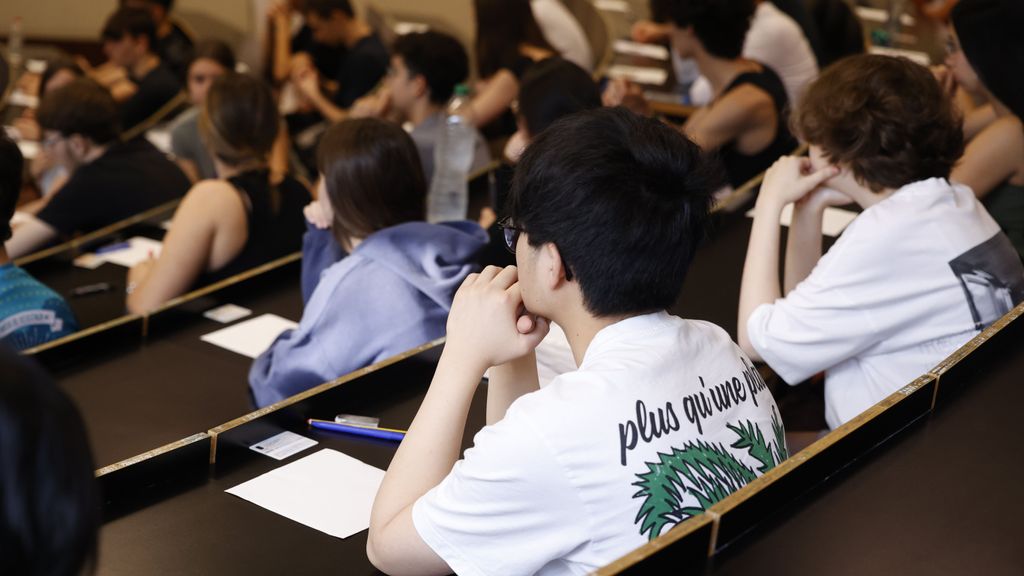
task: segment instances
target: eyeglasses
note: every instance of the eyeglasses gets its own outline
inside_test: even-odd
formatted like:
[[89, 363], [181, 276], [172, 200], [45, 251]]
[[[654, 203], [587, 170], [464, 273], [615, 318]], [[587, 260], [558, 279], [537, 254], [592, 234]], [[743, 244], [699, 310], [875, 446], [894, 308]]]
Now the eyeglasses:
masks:
[[[516, 254], [516, 247], [518, 243], [518, 239], [522, 229], [515, 225], [509, 216], [499, 221], [498, 226], [502, 228], [503, 233], [507, 249], [514, 255]], [[570, 268], [563, 258], [563, 263], [565, 270], [565, 280], [570, 281], [574, 278]]]
[[514, 255], [515, 253], [519, 235], [522, 230], [514, 225], [511, 218], [507, 217], [498, 222], [498, 224], [502, 229], [507, 249]]

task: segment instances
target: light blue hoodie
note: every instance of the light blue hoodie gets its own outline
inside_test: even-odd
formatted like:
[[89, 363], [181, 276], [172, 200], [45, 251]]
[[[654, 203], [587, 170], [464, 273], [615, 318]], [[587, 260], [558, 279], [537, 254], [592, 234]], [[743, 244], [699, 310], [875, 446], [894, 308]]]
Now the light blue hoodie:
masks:
[[[298, 328], [281, 335], [269, 349], [256, 359], [250, 371], [249, 381], [256, 403], [262, 407], [443, 336], [454, 293], [467, 275], [477, 269], [476, 257], [488, 240], [486, 233], [473, 222], [464, 221], [435, 225], [419, 222], [406, 223], [379, 231], [366, 238], [352, 253], [326, 268], [308, 300]], [[304, 279], [323, 267], [324, 243], [334, 242], [328, 231], [310, 231], [304, 247]]]

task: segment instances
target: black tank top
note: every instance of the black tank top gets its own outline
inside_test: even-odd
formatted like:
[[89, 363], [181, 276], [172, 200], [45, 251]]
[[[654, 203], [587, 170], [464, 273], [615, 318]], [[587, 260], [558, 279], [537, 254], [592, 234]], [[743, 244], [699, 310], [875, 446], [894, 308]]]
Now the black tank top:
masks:
[[241, 196], [246, 208], [248, 236], [245, 244], [236, 257], [216, 271], [204, 273], [199, 279], [198, 286], [212, 283], [235, 275], [275, 259], [300, 250], [305, 229], [303, 209], [310, 200], [310, 196], [306, 188], [292, 177], [286, 176], [280, 184], [272, 187], [269, 181], [269, 173], [265, 168], [243, 172], [227, 180]]
[[719, 153], [727, 171], [730, 183], [733, 188], [737, 188], [768, 168], [781, 156], [792, 153], [798, 144], [797, 140], [793, 137], [788, 128], [787, 99], [785, 88], [779, 77], [768, 66], [761, 64], [762, 71], [743, 73], [736, 77], [723, 92], [723, 95], [747, 83], [761, 89], [772, 98], [778, 120], [776, 134], [772, 142], [760, 152], [752, 155], [746, 155], [737, 150], [735, 141], [730, 142], [720, 148]]

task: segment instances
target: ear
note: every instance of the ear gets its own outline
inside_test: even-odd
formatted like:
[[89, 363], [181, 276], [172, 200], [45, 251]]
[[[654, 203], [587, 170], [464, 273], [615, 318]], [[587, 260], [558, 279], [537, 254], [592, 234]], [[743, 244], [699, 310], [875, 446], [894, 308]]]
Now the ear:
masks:
[[413, 81], [415, 85], [415, 93], [417, 98], [429, 95], [429, 86], [425, 77], [421, 74], [418, 74], [413, 77]]
[[537, 264], [537, 270], [543, 279], [545, 284], [551, 291], [559, 288], [567, 282], [565, 276], [565, 267], [559, 251], [555, 244], [549, 242], [540, 247], [540, 260]]
[[83, 158], [89, 151], [92, 143], [86, 138], [80, 134], [72, 134], [66, 138], [67, 147], [74, 158]]

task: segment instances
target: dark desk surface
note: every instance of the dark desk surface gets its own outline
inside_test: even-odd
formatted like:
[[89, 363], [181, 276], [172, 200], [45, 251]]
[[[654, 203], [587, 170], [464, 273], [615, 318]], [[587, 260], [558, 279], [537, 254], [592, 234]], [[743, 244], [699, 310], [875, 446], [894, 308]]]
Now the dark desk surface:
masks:
[[995, 361], [983, 376], [966, 383], [970, 387], [928, 416], [790, 507], [787, 513], [768, 520], [715, 556], [708, 573], [719, 575], [745, 574], [830, 575], [898, 574], [903, 575], [1024, 574], [1024, 523], [1024, 499], [1018, 490], [1024, 466], [1020, 458], [1019, 407], [1024, 404], [1024, 387], [1020, 386], [1024, 361], [1019, 345]]
[[[265, 438], [284, 428], [317, 440], [321, 443], [281, 462], [244, 449], [236, 450], [233, 458], [219, 457], [214, 479], [138, 511], [107, 523], [102, 530], [99, 575], [244, 574], [378, 574], [365, 556], [366, 531], [342, 540], [297, 523], [224, 492], [228, 488], [324, 448], [334, 449], [385, 470], [397, 445], [390, 442], [359, 438], [308, 429], [300, 418], [311, 415], [329, 419], [334, 411], [381, 416], [381, 426], [405, 428], [410, 424], [427, 388], [429, 375], [412, 376], [399, 364], [341, 386], [330, 407], [288, 418], [285, 426], [268, 428]], [[478, 430], [483, 424], [486, 386], [481, 386], [471, 410], [468, 430]], [[471, 445], [472, 434], [466, 433], [464, 447]]]
[[297, 321], [301, 316], [302, 306], [297, 267], [291, 267], [295, 275], [281, 274], [249, 280], [243, 293], [239, 289], [223, 298], [206, 299], [193, 303], [189, 311], [182, 311], [173, 328], [162, 334], [151, 335], [144, 344], [133, 342], [113, 346], [107, 355], [57, 370], [54, 374], [60, 384], [72, 397], [83, 414], [92, 444], [97, 467], [102, 467], [198, 432], [202, 432], [252, 411], [247, 381], [251, 359], [201, 341], [200, 336], [227, 326], [202, 317], [201, 312], [223, 303], [233, 303], [253, 310], [253, 317], [270, 312]]

